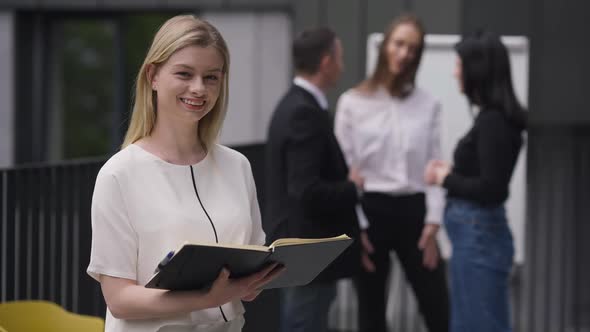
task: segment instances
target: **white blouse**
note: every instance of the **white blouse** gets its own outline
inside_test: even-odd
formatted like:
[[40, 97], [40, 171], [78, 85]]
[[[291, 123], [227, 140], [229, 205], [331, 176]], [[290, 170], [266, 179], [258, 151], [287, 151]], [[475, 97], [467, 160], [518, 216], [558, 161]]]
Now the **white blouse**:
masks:
[[[191, 166], [171, 164], [144, 150], [133, 144], [120, 151], [107, 161], [98, 174], [92, 201], [92, 244], [90, 262], [87, 271], [89, 275], [98, 280], [99, 274], [134, 280], [140, 285], [146, 285], [160, 260], [171, 250], [177, 249], [185, 242], [216, 243], [215, 232], [220, 243], [233, 244], [265, 244], [265, 235], [262, 228], [254, 181], [248, 160], [238, 152], [219, 145], [214, 146], [203, 160], [192, 166], [196, 188], [203, 206], [199, 202], [192, 183]], [[193, 312], [168, 319], [125, 320], [114, 318], [107, 308], [105, 332], [164, 331], [241, 331], [244, 309], [240, 300], [221, 306], [229, 323], [225, 323], [220, 308], [212, 308]], [[213, 226], [205, 213], [210, 215]]]
[[425, 192], [427, 208], [426, 222], [441, 224], [444, 201], [444, 192], [441, 188], [427, 185], [424, 181], [423, 174], [429, 159], [441, 159], [440, 126], [440, 104], [426, 92], [417, 88], [408, 96], [402, 99], [391, 96], [385, 88], [380, 87], [374, 93], [364, 94], [352, 89], [342, 94], [338, 101], [335, 122], [335, 133], [349, 166], [358, 168], [365, 180], [364, 187], [365, 192], [377, 192], [395, 195], [411, 194]]

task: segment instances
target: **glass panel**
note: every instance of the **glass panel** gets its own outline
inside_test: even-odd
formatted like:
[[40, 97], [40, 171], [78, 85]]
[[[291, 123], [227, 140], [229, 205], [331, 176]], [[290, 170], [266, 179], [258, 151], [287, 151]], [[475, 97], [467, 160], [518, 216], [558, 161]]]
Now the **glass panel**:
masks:
[[[125, 39], [127, 48], [126, 59], [126, 63], [128, 70], [129, 82], [134, 83], [138, 71], [146, 55], [155, 34], [159, 28], [167, 19], [171, 18], [175, 14], [136, 14], [134, 15], [130, 15], [125, 18]], [[130, 84], [130, 88], [134, 87]]]
[[50, 73], [49, 96], [48, 101], [51, 109], [48, 145], [50, 160], [57, 160], [96, 156], [105, 156], [117, 149], [127, 128], [127, 120], [130, 116], [135, 78], [147, 52], [154, 34], [163, 22], [175, 13], [165, 14], [132, 14], [117, 18], [78, 18], [58, 19], [52, 26]]
[[113, 100], [114, 72], [113, 42], [115, 31], [114, 22], [106, 20], [91, 20], [73, 19], [62, 21], [54, 25], [52, 44], [54, 64], [51, 75], [50, 96], [52, 103], [52, 124], [50, 130], [50, 160], [67, 159], [108, 154], [110, 150], [110, 136], [111, 120], [114, 104]]
[[123, 120], [118, 129], [120, 136], [123, 138], [128, 125], [128, 119], [130, 119], [132, 108], [136, 77], [151, 44], [153, 37], [161, 25], [168, 19], [175, 15], [174, 13], [169, 13], [165, 14], [131, 14], [125, 17], [124, 22], [124, 38], [126, 50], [125, 53], [125, 65], [126, 69], [125, 78], [126, 96]]

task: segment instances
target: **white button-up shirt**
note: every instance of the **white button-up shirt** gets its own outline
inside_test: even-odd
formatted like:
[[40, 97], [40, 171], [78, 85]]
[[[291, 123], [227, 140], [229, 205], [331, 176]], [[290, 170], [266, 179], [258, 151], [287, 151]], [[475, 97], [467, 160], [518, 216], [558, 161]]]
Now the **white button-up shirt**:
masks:
[[418, 88], [405, 98], [392, 97], [385, 88], [380, 87], [374, 92], [364, 94], [356, 90], [348, 90], [338, 100], [335, 122], [335, 133], [349, 166], [358, 168], [365, 180], [364, 187], [365, 192], [379, 192], [394, 196], [425, 192], [427, 208], [426, 223], [441, 224], [444, 201], [444, 190], [425, 184], [423, 174], [429, 159], [441, 159], [440, 128], [440, 104], [426, 92]]

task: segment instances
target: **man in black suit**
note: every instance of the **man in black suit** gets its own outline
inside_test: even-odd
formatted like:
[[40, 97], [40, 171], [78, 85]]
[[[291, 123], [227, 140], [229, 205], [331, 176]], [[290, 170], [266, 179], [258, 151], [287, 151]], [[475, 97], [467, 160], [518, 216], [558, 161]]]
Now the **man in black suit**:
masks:
[[[358, 233], [358, 223], [355, 208], [358, 201], [358, 188], [362, 188], [362, 179], [354, 174], [349, 175], [343, 156], [333, 133], [332, 118], [325, 95], [326, 91], [335, 85], [343, 69], [341, 42], [329, 28], [303, 31], [294, 41], [292, 50], [296, 76], [291, 87], [276, 107], [269, 129], [266, 153], [267, 170], [266, 213], [263, 225], [269, 242], [282, 237], [305, 237], [312, 238], [336, 236], [344, 233], [356, 239]], [[356, 240], [349, 249], [307, 286], [283, 289], [281, 295], [281, 332], [323, 332], [327, 330], [327, 320], [329, 307], [336, 294], [336, 280], [353, 275], [360, 265], [359, 244]]]

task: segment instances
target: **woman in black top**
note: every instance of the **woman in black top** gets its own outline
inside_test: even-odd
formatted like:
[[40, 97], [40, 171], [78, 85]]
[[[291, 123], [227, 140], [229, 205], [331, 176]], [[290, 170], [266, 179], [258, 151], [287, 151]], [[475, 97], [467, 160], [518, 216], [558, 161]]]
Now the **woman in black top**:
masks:
[[512, 331], [510, 321], [508, 278], [512, 264], [514, 252], [512, 236], [507, 222], [504, 205], [509, 193], [509, 184], [523, 140], [522, 133], [525, 127], [525, 112], [516, 99], [512, 83], [507, 49], [496, 35], [485, 32], [480, 32], [465, 38], [455, 46], [458, 55], [456, 75], [462, 91], [467, 97], [471, 105], [479, 110], [472, 127], [458, 143], [454, 155], [454, 164], [452, 168], [447, 162], [436, 160], [430, 162], [425, 173], [425, 180], [431, 184], [437, 184], [447, 189], [447, 204], [444, 217], [445, 226], [453, 247], [451, 262], [451, 331]]

